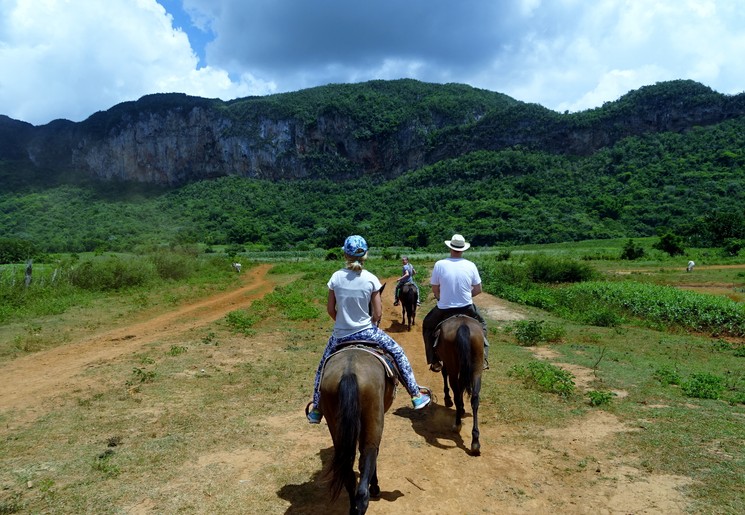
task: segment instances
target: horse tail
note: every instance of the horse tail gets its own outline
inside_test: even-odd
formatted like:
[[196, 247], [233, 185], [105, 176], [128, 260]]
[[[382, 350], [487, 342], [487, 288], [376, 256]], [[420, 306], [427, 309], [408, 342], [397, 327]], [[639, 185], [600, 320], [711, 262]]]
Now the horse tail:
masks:
[[334, 454], [331, 466], [332, 475], [331, 486], [331, 491], [333, 499], [337, 498], [351, 475], [354, 475], [354, 464], [357, 453], [357, 447], [361, 429], [361, 406], [359, 398], [359, 389], [356, 375], [347, 373], [340, 380], [338, 392], [338, 420], [336, 426], [336, 433], [334, 437]]
[[463, 323], [458, 328], [456, 334], [456, 346], [460, 364], [459, 379], [464, 391], [470, 396], [472, 394], [473, 386], [474, 366], [471, 348], [471, 340], [470, 330], [467, 324]]

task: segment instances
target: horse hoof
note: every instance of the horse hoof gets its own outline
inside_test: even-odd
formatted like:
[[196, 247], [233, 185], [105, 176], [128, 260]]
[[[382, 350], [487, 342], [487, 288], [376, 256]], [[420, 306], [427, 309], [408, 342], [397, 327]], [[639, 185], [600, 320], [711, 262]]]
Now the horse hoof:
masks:
[[481, 455], [480, 450], [480, 445], [478, 444], [472, 444], [471, 449], [471, 455], [474, 456], [479, 456]]
[[369, 494], [370, 492], [371, 497], [377, 498], [380, 496], [381, 490], [379, 486], [377, 485], [371, 485], [369, 489]]
[[453, 406], [453, 402], [450, 398], [446, 398], [445, 401], [445, 406], [448, 407], [448, 408]]

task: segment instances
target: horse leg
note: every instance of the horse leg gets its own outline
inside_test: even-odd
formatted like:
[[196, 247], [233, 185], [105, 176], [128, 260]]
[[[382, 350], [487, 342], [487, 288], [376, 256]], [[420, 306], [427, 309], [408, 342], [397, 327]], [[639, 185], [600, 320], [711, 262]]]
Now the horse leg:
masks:
[[448, 380], [447, 371], [444, 366], [441, 372], [443, 379], [444, 387], [445, 407], [452, 407], [453, 403], [452, 399], [450, 395], [450, 390], [448, 386]]
[[[373, 447], [366, 447], [361, 451], [360, 462], [360, 479], [358, 484], [354, 502], [350, 508], [350, 515], [366, 513], [368, 507], [371, 494], [370, 486], [373, 480], [377, 483], [376, 470], [377, 449]], [[376, 483], [377, 490], [379, 495], [379, 488]]]
[[456, 412], [456, 417], [455, 422], [454, 429], [459, 430], [462, 424], [462, 419], [465, 414], [463, 395], [463, 390], [459, 385], [453, 388], [454, 392], [454, 397]]
[[[471, 397], [471, 405], [473, 417], [472, 439], [471, 446], [471, 454], [475, 456], [480, 456], [480, 447], [478, 421], [479, 397], [479, 393], [477, 389], [475, 389]], [[477, 379], [478, 383], [480, 383], [480, 379]]]
[[377, 466], [376, 466], [371, 479], [370, 486], [370, 496], [373, 498], [379, 498], [381, 491], [378, 483], [377, 470]]

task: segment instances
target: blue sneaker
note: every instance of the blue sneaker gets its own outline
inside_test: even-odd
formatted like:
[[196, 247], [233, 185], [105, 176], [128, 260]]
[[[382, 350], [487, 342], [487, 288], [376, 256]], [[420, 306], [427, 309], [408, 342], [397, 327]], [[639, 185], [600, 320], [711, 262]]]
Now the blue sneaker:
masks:
[[421, 409], [427, 406], [431, 401], [431, 397], [427, 394], [421, 393], [415, 397], [412, 397], [412, 403], [415, 410]]
[[310, 424], [319, 424], [321, 421], [322, 417], [322, 413], [317, 408], [313, 408], [307, 415], [307, 418]]

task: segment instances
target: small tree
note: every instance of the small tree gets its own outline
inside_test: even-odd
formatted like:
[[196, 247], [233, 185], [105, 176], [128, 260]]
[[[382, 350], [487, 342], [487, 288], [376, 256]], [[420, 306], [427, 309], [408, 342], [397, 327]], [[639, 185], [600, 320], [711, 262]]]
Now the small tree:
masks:
[[684, 255], [684, 249], [683, 240], [681, 237], [670, 232], [667, 232], [660, 236], [660, 240], [653, 245], [653, 248], [666, 252], [669, 256]]
[[633, 239], [629, 239], [624, 246], [620, 255], [620, 259], [629, 260], [635, 260], [640, 258], [644, 256], [645, 252], [644, 248], [640, 245], [636, 245]]

